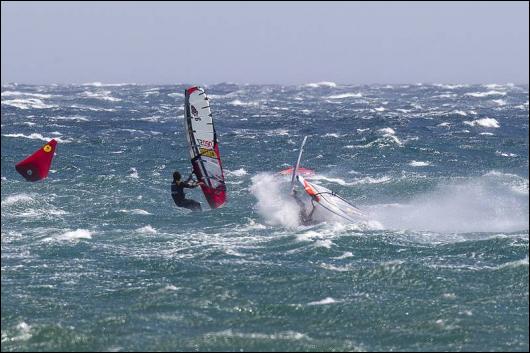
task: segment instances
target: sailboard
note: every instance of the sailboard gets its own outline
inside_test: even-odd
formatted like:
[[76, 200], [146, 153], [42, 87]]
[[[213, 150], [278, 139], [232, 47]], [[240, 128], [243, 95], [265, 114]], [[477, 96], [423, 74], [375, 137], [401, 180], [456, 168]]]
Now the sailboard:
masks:
[[343, 219], [345, 219], [351, 222], [355, 222], [367, 217], [361, 210], [330, 190], [322, 186], [313, 184], [306, 180], [303, 176], [297, 175], [297, 179], [304, 188], [307, 194], [311, 196], [315, 203], [326, 210]]
[[199, 87], [192, 87], [185, 90], [185, 117], [184, 121], [193, 172], [199, 181], [203, 182], [201, 188], [209, 206], [213, 209], [221, 207], [226, 201], [227, 197], [226, 193], [225, 180], [220, 156], [217, 136], [208, 99], [204, 90]]
[[43, 179], [47, 177], [50, 169], [52, 160], [55, 153], [57, 143], [56, 139], [52, 139], [38, 150], [31, 155], [16, 164], [15, 168], [19, 174], [20, 174], [28, 181], [34, 182]]

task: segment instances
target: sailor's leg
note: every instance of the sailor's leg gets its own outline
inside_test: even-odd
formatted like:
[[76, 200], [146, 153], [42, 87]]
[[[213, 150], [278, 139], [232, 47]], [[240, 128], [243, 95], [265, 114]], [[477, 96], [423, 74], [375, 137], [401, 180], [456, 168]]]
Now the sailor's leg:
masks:
[[179, 199], [176, 195], [172, 194], [172, 197], [174, 202], [176, 206], [181, 207], [183, 207], [179, 204], [181, 204], [181, 199]]
[[194, 211], [202, 211], [202, 208], [200, 203], [194, 200], [189, 200], [191, 203], [192, 204], [192, 208], [190, 208]]
[[181, 207], [183, 207], [189, 209], [193, 211], [201, 211], [202, 209], [201, 204], [198, 202], [194, 200], [188, 199], [184, 199], [180, 206]]

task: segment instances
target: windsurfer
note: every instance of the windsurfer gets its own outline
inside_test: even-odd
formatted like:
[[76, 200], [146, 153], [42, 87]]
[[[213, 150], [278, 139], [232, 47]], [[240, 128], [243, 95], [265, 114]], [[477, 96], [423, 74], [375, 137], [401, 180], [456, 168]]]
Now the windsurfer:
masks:
[[173, 174], [173, 181], [171, 184], [171, 191], [172, 197], [174, 201], [177, 206], [189, 209], [193, 211], [201, 211], [202, 209], [201, 204], [193, 199], [185, 199], [184, 188], [194, 188], [202, 184], [197, 181], [192, 181], [192, 173], [186, 181], [181, 181], [181, 175], [177, 170]]
[[315, 206], [312, 199], [312, 208], [308, 215], [306, 208], [304, 204], [300, 199], [295, 188], [294, 190], [293, 188], [292, 195], [298, 205], [300, 209], [299, 217], [300, 221], [303, 225], [309, 225], [314, 223], [314, 221], [312, 218], [313, 214], [315, 210]]

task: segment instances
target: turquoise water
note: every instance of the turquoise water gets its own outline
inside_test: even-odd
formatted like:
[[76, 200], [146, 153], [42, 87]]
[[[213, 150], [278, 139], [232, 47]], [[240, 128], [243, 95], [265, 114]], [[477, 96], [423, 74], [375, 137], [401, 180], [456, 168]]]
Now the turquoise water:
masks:
[[[365, 86], [318, 84], [299, 86], [272, 86], [221, 84], [206, 87], [219, 136], [229, 200], [224, 208], [196, 214], [175, 207], [168, 191], [173, 170], [189, 173], [190, 167], [183, 125], [183, 86], [105, 85], [49, 86], [4, 85], [2, 89], [1, 186], [2, 288], [2, 351], [43, 350], [240, 350], [281, 351], [496, 350], [529, 351], [528, 260], [528, 85], [423, 85]], [[369, 214], [369, 221], [343, 225], [321, 214], [322, 224], [299, 226], [296, 210], [288, 196], [288, 180], [276, 174], [294, 162], [303, 135], [309, 135], [302, 165], [316, 171], [313, 180], [353, 202]], [[37, 183], [25, 182], [13, 166], [51, 138], [59, 141], [49, 178]], [[187, 193], [207, 207], [199, 189]]]

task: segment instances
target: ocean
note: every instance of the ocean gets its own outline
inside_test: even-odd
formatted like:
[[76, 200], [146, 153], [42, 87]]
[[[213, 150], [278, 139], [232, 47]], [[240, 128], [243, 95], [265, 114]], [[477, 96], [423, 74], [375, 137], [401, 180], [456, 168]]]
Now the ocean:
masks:
[[[187, 191], [187, 196], [201, 202], [205, 210], [199, 214], [175, 207], [169, 192], [173, 171], [180, 170], [186, 177], [191, 170], [183, 120], [185, 84], [165, 85], [108, 84], [96, 83], [78, 85], [3, 85], [1, 97], [1, 351], [176, 351], [529, 351], [529, 186], [528, 181], [529, 85], [503, 84], [473, 85], [460, 84], [352, 85], [324, 82], [293, 86], [225, 84], [204, 85], [210, 99], [226, 181], [228, 200], [222, 209], [209, 210], [199, 189]], [[277, 173], [295, 163], [303, 136], [308, 136], [301, 165], [316, 172], [311, 179], [360, 207], [370, 218], [354, 224], [324, 218], [322, 223], [300, 226], [295, 202], [289, 196], [289, 178]], [[34, 183], [26, 182], [13, 167], [52, 138], [59, 142], [48, 179]]]

